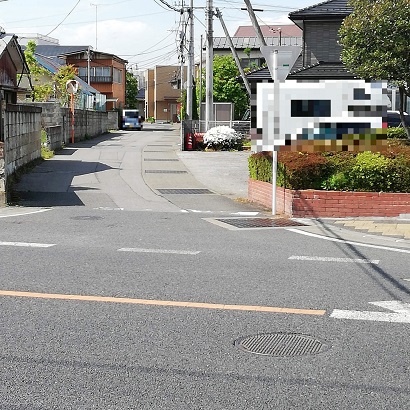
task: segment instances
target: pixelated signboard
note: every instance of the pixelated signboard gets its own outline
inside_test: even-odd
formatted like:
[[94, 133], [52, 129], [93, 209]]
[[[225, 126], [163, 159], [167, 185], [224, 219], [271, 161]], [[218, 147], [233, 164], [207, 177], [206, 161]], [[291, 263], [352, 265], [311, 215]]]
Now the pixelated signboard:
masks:
[[349, 151], [353, 152], [370, 151], [378, 151], [386, 144], [387, 132], [387, 82], [379, 81], [368, 82], [359, 80], [322, 80], [314, 81], [287, 80], [282, 82], [257, 84], [256, 107], [256, 128], [251, 129], [252, 139], [252, 148], [253, 152], [270, 151], [301, 151], [310, 152], [333, 151]]

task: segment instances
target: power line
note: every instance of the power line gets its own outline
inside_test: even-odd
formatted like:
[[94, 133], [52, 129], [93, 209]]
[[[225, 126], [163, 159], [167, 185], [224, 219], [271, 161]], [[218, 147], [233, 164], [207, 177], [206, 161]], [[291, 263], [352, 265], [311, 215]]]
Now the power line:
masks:
[[71, 10], [61, 22], [52, 30], [48, 33], [45, 35], [47, 36], [49, 35], [59, 27], [70, 15], [78, 5], [79, 4], [81, 0], [78, 0], [74, 7]]
[[[182, 10], [180, 9], [175, 8], [177, 7], [172, 6], [164, 0], [159, 0], [159, 1], [170, 9], [177, 12], [181, 12]], [[155, 3], [158, 4], [157, 1], [158, 0], [154, 0]]]

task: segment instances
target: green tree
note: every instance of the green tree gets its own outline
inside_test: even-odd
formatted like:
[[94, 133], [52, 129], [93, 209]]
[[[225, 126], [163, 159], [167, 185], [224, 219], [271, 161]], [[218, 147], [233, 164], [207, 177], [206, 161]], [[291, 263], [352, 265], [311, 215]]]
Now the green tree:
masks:
[[[77, 73], [77, 69], [72, 65], [62, 65], [53, 77], [53, 81], [55, 86], [56, 96], [59, 100], [62, 106], [67, 106], [70, 100], [70, 96], [66, 89], [66, 85], [67, 81], [75, 79]], [[77, 92], [76, 96], [78, 97], [79, 95]]]
[[53, 94], [53, 86], [52, 81], [44, 81], [50, 73], [37, 62], [35, 55], [36, 43], [33, 41], [29, 41], [24, 52], [26, 61], [29, 68], [32, 81], [33, 88], [32, 93], [31, 92], [33, 101], [47, 101]]
[[[349, 4], [353, 7], [353, 12], [345, 18], [339, 32], [342, 49], [342, 60], [350, 71], [362, 78], [369, 80], [386, 80], [397, 85], [399, 89], [400, 99], [400, 112], [402, 123], [404, 124], [403, 114], [405, 101], [405, 97], [409, 96], [410, 78], [410, 55], [409, 50], [410, 28], [410, 0], [350, 0]], [[407, 135], [410, 140], [410, 130], [406, 128]]]
[[137, 107], [137, 96], [139, 91], [138, 86], [138, 81], [136, 77], [130, 72], [126, 71], [126, 84], [125, 103], [128, 108], [131, 108], [136, 109]]
[[69, 95], [66, 89], [66, 82], [75, 78], [77, 71], [73, 65], [62, 65], [52, 77], [50, 72], [38, 63], [35, 57], [36, 43], [33, 41], [29, 41], [24, 52], [27, 64], [29, 68], [33, 86], [32, 97], [34, 101], [47, 101], [51, 96], [55, 95], [60, 101], [61, 105], [66, 105], [69, 100]]
[[[249, 98], [247, 92], [238, 81], [237, 78], [240, 74], [233, 57], [229, 55], [225, 56], [215, 56], [213, 62], [213, 88], [214, 102], [230, 102], [234, 103], [235, 113], [235, 119], [241, 119], [249, 105]], [[202, 96], [200, 96], [198, 91], [198, 101], [204, 101], [206, 83], [205, 80], [205, 72], [204, 70], [201, 77], [202, 83]]]

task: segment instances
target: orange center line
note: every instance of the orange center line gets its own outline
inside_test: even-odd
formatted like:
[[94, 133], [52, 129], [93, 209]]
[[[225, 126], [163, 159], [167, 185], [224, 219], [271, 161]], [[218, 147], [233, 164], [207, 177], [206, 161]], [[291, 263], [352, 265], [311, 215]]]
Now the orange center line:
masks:
[[313, 315], [322, 316], [326, 314], [326, 310], [288, 308], [264, 306], [242, 305], [217, 304], [211, 303], [176, 301], [157, 300], [116, 297], [81, 295], [43, 293], [5, 290], [0, 290], [0, 296], [34, 298], [63, 300], [82, 301], [94, 302], [117, 303], [141, 305], [146, 305], [191, 308], [206, 309], [233, 310], [238, 311], [249, 311], [275, 313], [309, 315]]

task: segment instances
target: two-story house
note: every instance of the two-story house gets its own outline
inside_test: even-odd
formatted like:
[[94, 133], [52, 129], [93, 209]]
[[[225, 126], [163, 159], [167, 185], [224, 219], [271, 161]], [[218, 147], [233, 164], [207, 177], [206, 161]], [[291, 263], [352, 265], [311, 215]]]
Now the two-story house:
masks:
[[[348, 4], [348, 0], [329, 0], [322, 3], [318, 4], [290, 13], [289, 17], [303, 32], [303, 40], [301, 54], [291, 69], [287, 79], [329, 79], [354, 78], [353, 74], [348, 72], [341, 60], [341, 47], [338, 42], [338, 31], [344, 18], [352, 12], [352, 8]], [[247, 76], [248, 80], [252, 83], [272, 80], [268, 68], [264, 68], [251, 73]]]
[[98, 51], [94, 51], [88, 46], [75, 46], [45, 45], [41, 44], [36, 46], [36, 53], [48, 57], [58, 57], [64, 60], [65, 64], [71, 64], [78, 69], [78, 75], [81, 79], [106, 96], [106, 111], [123, 107], [125, 103], [126, 75], [126, 65], [127, 61], [115, 55]]
[[[152, 69], [147, 70], [145, 74], [145, 114], [147, 118], [152, 117], [159, 121], [175, 122], [179, 121], [179, 114], [181, 93], [180, 74], [182, 69], [178, 66], [157, 66]], [[184, 66], [184, 77], [186, 80], [187, 68]]]

